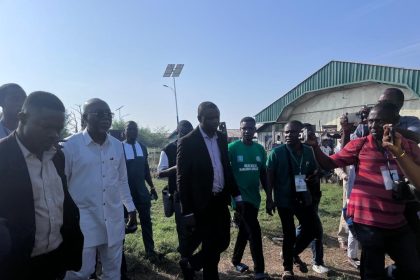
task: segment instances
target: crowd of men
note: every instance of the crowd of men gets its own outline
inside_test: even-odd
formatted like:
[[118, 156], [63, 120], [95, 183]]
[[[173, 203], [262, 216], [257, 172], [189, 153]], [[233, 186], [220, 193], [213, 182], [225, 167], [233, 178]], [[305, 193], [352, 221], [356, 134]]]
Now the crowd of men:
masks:
[[[420, 189], [420, 121], [414, 117], [400, 117], [399, 112], [404, 102], [404, 96], [400, 89], [391, 88], [385, 91], [356, 129], [342, 117], [341, 146], [335, 154], [320, 147], [311, 125], [292, 120], [284, 126], [285, 142], [268, 152], [253, 140], [256, 129], [255, 119], [246, 116], [240, 120], [241, 139], [228, 144], [226, 133], [219, 132], [220, 111], [213, 102], [203, 102], [198, 106], [197, 115], [199, 125], [195, 128], [186, 119], [178, 123], [178, 139], [162, 149], [158, 170], [159, 178], [168, 178], [168, 192], [171, 196], [179, 242], [180, 266], [184, 279], [195, 279], [197, 271], [202, 270], [204, 280], [219, 280], [218, 265], [221, 253], [229, 247], [231, 221], [229, 208], [230, 204], [239, 216], [239, 229], [231, 260], [234, 269], [241, 274], [250, 269], [242, 260], [245, 248], [249, 240], [255, 280], [270, 279], [265, 270], [263, 246], [258, 215], [261, 202], [260, 185], [266, 194], [266, 211], [269, 216], [278, 211], [283, 231], [282, 257], [283, 261], [282, 279], [295, 279], [294, 267], [305, 273], [309, 270], [299, 256], [310, 243], [313, 255], [312, 271], [323, 274], [328, 272], [323, 259], [323, 227], [317, 210], [321, 202], [320, 175], [334, 168], [343, 180], [343, 221], [338, 240], [348, 248], [349, 263], [360, 268], [361, 279], [420, 279], [420, 207], [411, 188]], [[3, 111], [0, 121], [0, 239], [0, 279], [89, 279], [96, 270], [98, 259], [101, 264], [101, 279], [110, 280], [128, 279], [123, 251], [125, 233], [136, 230], [138, 212], [147, 259], [158, 260], [162, 256], [155, 252], [150, 210], [151, 199], [158, 199], [148, 164], [146, 147], [137, 141], [138, 125], [130, 120], [126, 125], [121, 142], [109, 134], [113, 115], [107, 103], [99, 98], [90, 99], [84, 103], [82, 121], [84, 130], [59, 141], [65, 122], [65, 107], [58, 97], [48, 92], [37, 91], [27, 95], [16, 83], [0, 86], [0, 105]], [[385, 268], [385, 254], [394, 259], [395, 265]], [[362, 245], [360, 261], [355, 246], [356, 240]], [[296, 228], [295, 218], [300, 222]]]

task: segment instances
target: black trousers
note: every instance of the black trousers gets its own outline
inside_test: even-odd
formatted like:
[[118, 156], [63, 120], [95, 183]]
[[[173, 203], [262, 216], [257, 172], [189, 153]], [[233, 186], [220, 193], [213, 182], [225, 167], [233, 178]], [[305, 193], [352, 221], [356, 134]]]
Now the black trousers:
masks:
[[402, 279], [407, 280], [420, 278], [420, 260], [417, 253], [415, 235], [407, 225], [397, 229], [385, 229], [354, 223], [354, 227], [358, 240], [362, 245], [361, 268], [361, 279], [368, 280], [385, 279], [385, 273], [384, 269], [385, 261], [385, 254], [387, 254], [394, 260], [397, 267], [396, 275], [397, 279]]
[[[317, 214], [316, 213], [313, 206], [295, 206], [297, 207], [290, 208], [278, 207], [278, 211], [282, 225], [283, 233], [283, 262], [284, 270], [293, 271], [293, 257], [299, 255], [310, 243], [315, 237], [315, 231], [316, 225], [315, 223]], [[296, 216], [301, 226], [300, 234], [296, 237], [296, 231], [294, 221], [294, 216]]]
[[139, 203], [135, 203], [136, 208], [138, 212], [139, 216], [142, 237], [145, 249], [146, 255], [150, 255], [154, 253], [155, 251], [154, 245], [153, 234], [151, 215], [151, 204], [150, 199], [143, 201]]
[[64, 276], [66, 271], [62, 268], [63, 264], [61, 263], [62, 259], [61, 247], [60, 247], [48, 253], [31, 258], [27, 264], [21, 267], [16, 267], [10, 279], [19, 280], [35, 279], [50, 280], [62, 279]]
[[202, 241], [202, 247], [199, 256], [201, 257], [203, 266], [203, 280], [219, 280], [218, 269], [218, 265], [221, 253], [226, 250], [230, 242], [230, 215], [228, 207], [224, 201], [226, 201], [221, 197], [213, 196], [207, 206], [208, 207], [194, 213], [196, 221], [196, 229], [199, 236]]
[[258, 209], [248, 202], [244, 202], [244, 210], [243, 214], [240, 219], [238, 236], [235, 244], [234, 251], [232, 259], [232, 262], [235, 266], [241, 262], [246, 245], [249, 239], [251, 255], [254, 263], [254, 273], [264, 273], [265, 268], [263, 252], [262, 245], [261, 230], [260, 225], [258, 221]]
[[420, 257], [420, 217], [418, 213], [420, 212], [420, 203], [416, 201], [414, 202], [410, 202], [406, 203], [406, 207], [404, 215], [407, 220], [408, 224], [414, 233], [416, 237], [416, 245], [417, 251]]
[[194, 267], [195, 270], [199, 270], [203, 267], [201, 267], [200, 261], [194, 261], [194, 259], [198, 257], [193, 256], [194, 251], [198, 248], [201, 243], [200, 235], [195, 231], [194, 232], [188, 231], [184, 224], [183, 217], [181, 211], [181, 206], [177, 194], [175, 194], [174, 201], [174, 208], [176, 227], [178, 238], [179, 246], [178, 250], [181, 256], [181, 258], [185, 258], [190, 260], [190, 264]]
[[[323, 245], [323, 228], [322, 223], [318, 214], [319, 204], [320, 200], [318, 199], [314, 199], [313, 197], [313, 204], [314, 210], [316, 214], [315, 219], [315, 227], [313, 228], [315, 236], [315, 238], [310, 244], [313, 256], [313, 264], [318, 265], [324, 265], [324, 259], [323, 261], [324, 256]], [[301, 227], [299, 224], [296, 230], [296, 234], [298, 237], [301, 233]]]

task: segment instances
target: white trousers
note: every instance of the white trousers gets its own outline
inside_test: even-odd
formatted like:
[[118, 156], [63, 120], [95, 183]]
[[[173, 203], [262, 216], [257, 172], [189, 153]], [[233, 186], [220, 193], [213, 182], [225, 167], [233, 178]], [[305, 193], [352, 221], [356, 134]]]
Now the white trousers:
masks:
[[348, 241], [347, 256], [350, 258], [355, 259], [353, 258], [358, 258], [358, 249], [359, 245], [357, 240], [349, 230], [348, 237]]
[[101, 245], [93, 247], [88, 247], [83, 249], [82, 264], [81, 270], [77, 272], [73, 271], [69, 271], [66, 273], [65, 280], [87, 280], [94, 271], [95, 269], [97, 251], [99, 254], [102, 265], [102, 280], [120, 280], [121, 276], [120, 275], [121, 263], [122, 257], [123, 241], [120, 243], [110, 247], [106, 244]]

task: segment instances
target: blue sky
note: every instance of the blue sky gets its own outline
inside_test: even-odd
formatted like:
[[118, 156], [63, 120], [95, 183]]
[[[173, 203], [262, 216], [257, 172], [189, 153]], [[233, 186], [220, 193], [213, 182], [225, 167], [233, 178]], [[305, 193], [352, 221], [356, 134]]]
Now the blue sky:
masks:
[[0, 0], [0, 83], [17, 82], [28, 92], [39, 90], [49, 91], [60, 97], [68, 109], [93, 97], [103, 98], [114, 109], [124, 105], [121, 111], [126, 120], [135, 120], [142, 126], [176, 128], [174, 97], [171, 91], [161, 85], [173, 82], [162, 75], [168, 63], [184, 63], [185, 67], [177, 82], [177, 88], [180, 119], [187, 119], [197, 125], [196, 108], [199, 103], [207, 100], [215, 102], [221, 110], [221, 119], [227, 122], [228, 128], [237, 128], [242, 117], [257, 113], [331, 60], [342, 60], [420, 69], [420, 1], [375, 0], [331, 1], [227, 0], [132, 0], [118, 1], [88, 0], [70, 1], [42, 0], [38, 1]]

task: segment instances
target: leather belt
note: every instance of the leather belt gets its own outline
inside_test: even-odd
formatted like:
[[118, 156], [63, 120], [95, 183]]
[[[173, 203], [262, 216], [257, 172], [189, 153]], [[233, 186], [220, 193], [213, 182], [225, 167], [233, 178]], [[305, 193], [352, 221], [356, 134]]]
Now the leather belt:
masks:
[[214, 197], [218, 197], [222, 196], [222, 192], [212, 192], [212, 193]]

